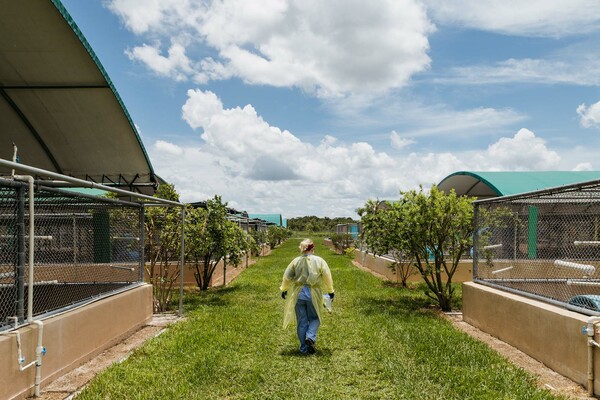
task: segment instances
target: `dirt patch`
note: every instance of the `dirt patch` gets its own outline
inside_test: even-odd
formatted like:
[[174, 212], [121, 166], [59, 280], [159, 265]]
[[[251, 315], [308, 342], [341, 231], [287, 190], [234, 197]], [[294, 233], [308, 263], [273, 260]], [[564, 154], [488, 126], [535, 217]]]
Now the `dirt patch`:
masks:
[[71, 399], [82, 390], [88, 383], [92, 379], [99, 373], [114, 363], [123, 362], [136, 348], [140, 346], [149, 339], [160, 334], [165, 330], [167, 326], [182, 319], [174, 314], [158, 314], [153, 317], [152, 321], [130, 336], [123, 341], [108, 349], [96, 357], [86, 363], [64, 375], [42, 388], [40, 397], [37, 399], [50, 400], [56, 400]]
[[594, 399], [596, 398], [587, 396], [587, 390], [582, 386], [561, 375], [514, 347], [482, 331], [463, 321], [462, 313], [442, 313], [444, 317], [451, 321], [454, 326], [486, 344], [517, 366], [531, 373], [536, 376], [539, 386], [548, 389], [553, 393], [565, 396], [574, 399]]

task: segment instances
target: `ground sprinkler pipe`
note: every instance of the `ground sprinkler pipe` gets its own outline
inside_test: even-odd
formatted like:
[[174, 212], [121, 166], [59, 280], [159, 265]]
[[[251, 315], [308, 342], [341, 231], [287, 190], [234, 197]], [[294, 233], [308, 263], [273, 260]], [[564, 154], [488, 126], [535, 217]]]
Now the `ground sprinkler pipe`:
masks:
[[41, 372], [42, 358], [46, 353], [46, 349], [43, 345], [43, 323], [41, 320], [37, 320], [30, 322], [38, 326], [38, 338], [36, 350], [36, 356], [34, 360], [28, 364], [24, 365], [25, 359], [22, 355], [22, 345], [20, 333], [18, 330], [18, 320], [15, 316], [15, 330], [10, 332], [5, 332], [2, 334], [13, 334], [16, 336], [18, 351], [18, 357], [17, 362], [21, 372], [35, 365], [36, 369], [34, 388], [35, 397], [40, 397]]
[[33, 176], [25, 175], [26, 176], [16, 175], [13, 178], [20, 180], [26, 180], [29, 184], [29, 256], [29, 274], [28, 303], [28, 314], [27, 319], [29, 323], [33, 323], [33, 300], [34, 260], [34, 184], [34, 180]]
[[34, 389], [35, 397], [39, 397], [40, 395], [41, 374], [42, 358], [46, 353], [46, 349], [43, 345], [43, 322], [40, 320], [36, 320], [32, 322], [38, 326], [38, 343], [36, 349], [36, 363], [35, 361], [36, 369], [35, 384]]
[[588, 395], [593, 398], [594, 394], [594, 347], [600, 347], [600, 344], [594, 340], [595, 332], [595, 325], [600, 322], [600, 317], [596, 316], [588, 318], [587, 322], [587, 326], [583, 326], [582, 332], [588, 336], [587, 347], [588, 345], [588, 375], [587, 373], [588, 383], [587, 387], [588, 389]]

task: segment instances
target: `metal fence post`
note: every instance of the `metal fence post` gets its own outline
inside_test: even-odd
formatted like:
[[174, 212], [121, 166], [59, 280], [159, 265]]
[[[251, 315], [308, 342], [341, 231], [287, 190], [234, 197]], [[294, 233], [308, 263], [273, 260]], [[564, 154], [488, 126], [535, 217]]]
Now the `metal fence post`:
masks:
[[179, 317], [183, 317], [183, 297], [184, 275], [184, 255], [185, 255], [184, 251], [185, 239], [184, 241], [185, 235], [185, 207], [181, 207], [181, 241], [180, 264], [180, 285], [179, 308]]
[[139, 217], [140, 221], [140, 230], [139, 234], [140, 240], [139, 239], [140, 247], [140, 267], [139, 278], [140, 282], [145, 282], [145, 207], [143, 204], [140, 209], [140, 213]]
[[473, 279], [478, 279], [478, 237], [479, 223], [478, 219], [479, 211], [479, 205], [474, 203], [474, 213], [473, 218], [474, 222], [473, 243], [472, 249], [473, 253], [472, 257], [473, 259]]

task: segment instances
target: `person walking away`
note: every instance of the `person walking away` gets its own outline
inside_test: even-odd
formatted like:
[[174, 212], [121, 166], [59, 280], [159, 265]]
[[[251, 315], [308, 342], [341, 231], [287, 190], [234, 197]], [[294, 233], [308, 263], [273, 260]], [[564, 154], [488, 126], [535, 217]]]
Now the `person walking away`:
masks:
[[314, 354], [317, 337], [317, 332], [322, 319], [323, 299], [323, 293], [327, 293], [332, 300], [334, 296], [333, 282], [330, 270], [326, 262], [321, 257], [314, 255], [314, 242], [309, 239], [304, 239], [299, 246], [302, 255], [294, 259], [286, 268], [280, 288], [282, 298], [285, 299], [283, 328], [286, 328], [295, 318], [297, 323], [297, 333], [300, 344], [300, 354]]

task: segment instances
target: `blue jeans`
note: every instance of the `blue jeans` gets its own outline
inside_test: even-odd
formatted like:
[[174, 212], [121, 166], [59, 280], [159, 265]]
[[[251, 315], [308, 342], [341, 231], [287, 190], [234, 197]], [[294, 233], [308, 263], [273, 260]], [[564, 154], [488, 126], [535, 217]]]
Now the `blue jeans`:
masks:
[[298, 300], [295, 306], [295, 310], [297, 319], [297, 333], [300, 344], [300, 353], [307, 353], [308, 349], [304, 341], [308, 338], [316, 342], [317, 333], [320, 323], [317, 313], [313, 305], [311, 300], [304, 300], [298, 299]]

